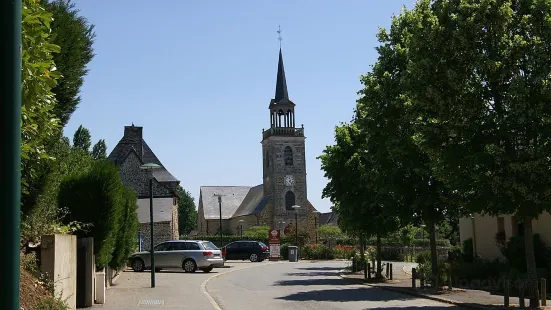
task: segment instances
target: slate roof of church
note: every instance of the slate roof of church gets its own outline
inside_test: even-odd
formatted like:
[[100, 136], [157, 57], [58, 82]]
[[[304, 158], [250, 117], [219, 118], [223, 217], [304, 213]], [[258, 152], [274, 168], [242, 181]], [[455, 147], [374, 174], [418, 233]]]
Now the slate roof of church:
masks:
[[338, 224], [338, 214], [334, 212], [329, 212], [325, 213], [321, 213], [319, 219], [320, 224], [323, 225], [327, 224], [336, 225]]
[[232, 217], [245, 199], [251, 188], [250, 186], [200, 186], [200, 202], [202, 206], [205, 219], [220, 219], [218, 197], [215, 195], [222, 195], [222, 219], [228, 219]]
[[269, 196], [264, 196], [263, 189], [263, 184], [261, 184], [251, 188], [239, 207], [236, 211], [232, 217], [236, 217], [254, 214], [259, 214], [264, 208], [268, 202], [270, 198]]

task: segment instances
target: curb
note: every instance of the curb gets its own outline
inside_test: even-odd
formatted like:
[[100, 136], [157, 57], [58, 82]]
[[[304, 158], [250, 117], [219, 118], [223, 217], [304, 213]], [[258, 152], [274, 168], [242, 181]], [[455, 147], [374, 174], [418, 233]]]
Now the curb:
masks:
[[499, 309], [499, 307], [493, 306], [480, 305], [480, 304], [467, 303], [451, 300], [446, 298], [438, 297], [431, 295], [405, 289], [374, 284], [368, 283], [364, 283], [363, 280], [358, 279], [358, 280], [346, 277], [342, 272], [338, 274], [341, 278], [352, 282], [359, 283], [372, 287], [395, 292], [402, 294], [413, 296], [420, 297], [431, 300], [455, 305], [466, 308], [483, 310], [494, 309]]

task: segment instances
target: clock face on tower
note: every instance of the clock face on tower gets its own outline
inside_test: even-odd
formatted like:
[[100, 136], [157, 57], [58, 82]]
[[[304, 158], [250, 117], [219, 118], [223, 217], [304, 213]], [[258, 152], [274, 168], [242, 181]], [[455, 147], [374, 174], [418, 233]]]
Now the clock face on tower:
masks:
[[285, 185], [288, 186], [293, 186], [294, 184], [294, 176], [292, 175], [286, 175], [284, 179]]

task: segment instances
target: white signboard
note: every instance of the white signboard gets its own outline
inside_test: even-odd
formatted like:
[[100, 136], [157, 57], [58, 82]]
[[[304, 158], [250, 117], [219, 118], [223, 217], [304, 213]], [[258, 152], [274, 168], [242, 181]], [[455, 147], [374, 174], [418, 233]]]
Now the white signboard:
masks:
[[270, 258], [279, 258], [280, 256], [280, 244], [271, 244], [269, 245], [270, 249]]

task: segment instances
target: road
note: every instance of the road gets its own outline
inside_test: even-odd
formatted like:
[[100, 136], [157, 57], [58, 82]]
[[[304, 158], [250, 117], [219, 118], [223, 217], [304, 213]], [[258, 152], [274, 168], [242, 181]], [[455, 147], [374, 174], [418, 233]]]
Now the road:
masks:
[[352, 284], [338, 276], [338, 272], [344, 268], [344, 262], [320, 262], [314, 263], [304, 262], [294, 263], [283, 262], [272, 264], [265, 264], [261, 266], [239, 270], [213, 278], [206, 284], [206, 289], [222, 310], [235, 310], [250, 309], [273, 310], [287, 309], [300, 310], [349, 310], [381, 308], [390, 309], [416, 309], [421, 307], [433, 310], [440, 309], [455, 310], [460, 308], [447, 304], [400, 294], [362, 285]]

